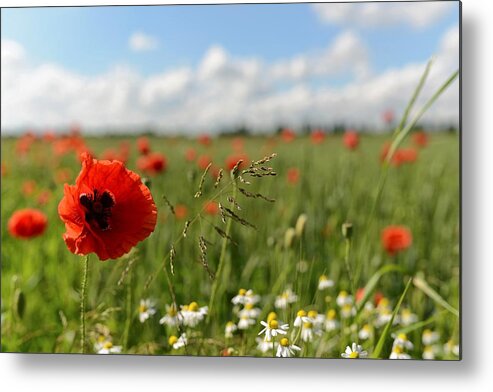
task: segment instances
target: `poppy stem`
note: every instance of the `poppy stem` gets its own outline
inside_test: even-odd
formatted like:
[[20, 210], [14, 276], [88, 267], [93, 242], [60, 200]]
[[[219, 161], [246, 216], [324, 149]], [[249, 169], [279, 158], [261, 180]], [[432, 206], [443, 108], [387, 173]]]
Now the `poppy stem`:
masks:
[[82, 354], [86, 353], [86, 328], [85, 317], [86, 295], [86, 291], [88, 271], [88, 263], [89, 257], [88, 255], [83, 258], [83, 266], [81, 280], [80, 303], [80, 330], [81, 340], [80, 338], [81, 352]]

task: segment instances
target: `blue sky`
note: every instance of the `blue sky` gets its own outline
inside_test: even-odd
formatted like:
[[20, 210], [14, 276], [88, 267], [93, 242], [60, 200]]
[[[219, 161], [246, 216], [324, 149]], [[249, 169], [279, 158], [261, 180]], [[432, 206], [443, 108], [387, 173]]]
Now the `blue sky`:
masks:
[[[364, 48], [367, 74], [380, 75], [391, 69], [399, 69], [411, 64], [422, 63], [439, 50], [445, 33], [458, 26], [458, 3], [454, 3], [443, 11], [435, 12], [433, 17], [426, 18], [432, 12], [416, 12], [410, 15], [408, 24], [404, 12], [382, 8], [371, 23], [367, 23], [365, 15], [358, 21], [354, 11], [331, 14], [326, 18], [311, 4], [273, 4], [243, 5], [119, 7], [87, 7], [8, 9], [2, 9], [2, 41], [14, 42], [20, 46], [32, 69], [45, 64], [53, 64], [80, 77], [97, 77], [108, 73], [117, 66], [124, 66], [144, 78], [185, 67], [198, 67], [212, 46], [218, 46], [232, 59], [257, 59], [267, 64], [273, 64], [300, 56], [312, 54], [310, 62], [316, 61], [314, 55], [334, 45], [341, 36], [348, 32], [357, 38], [359, 48]], [[340, 71], [313, 76], [304, 81], [311, 88], [326, 86], [338, 88], [354, 82], [355, 74]], [[129, 38], [136, 33], [142, 33], [158, 44], [150, 50], [134, 51], [129, 44]], [[284, 91], [297, 87], [290, 81], [281, 80], [275, 85]]]
[[[344, 27], [321, 23], [309, 4], [267, 4], [263, 5], [241, 5], [141, 7], [90, 7], [56, 8], [4, 9], [2, 13], [2, 37], [15, 40], [23, 45], [35, 61], [42, 62], [46, 61], [59, 63], [70, 69], [86, 74], [94, 74], [105, 71], [115, 64], [128, 64], [145, 74], [149, 74], [180, 65], [197, 63], [211, 44], [220, 44], [232, 55], [246, 57], [257, 56], [270, 61], [325, 47]], [[404, 28], [400, 25], [379, 29], [367, 29], [354, 25], [351, 29], [363, 32], [362, 39], [369, 49], [372, 63], [377, 71], [415, 61], [425, 60], [433, 54], [444, 31], [457, 24], [458, 16], [457, 10], [451, 9], [429, 27], [421, 29]], [[141, 31], [159, 39], [159, 49], [144, 54], [132, 52], [128, 46], [128, 38], [134, 31]]]

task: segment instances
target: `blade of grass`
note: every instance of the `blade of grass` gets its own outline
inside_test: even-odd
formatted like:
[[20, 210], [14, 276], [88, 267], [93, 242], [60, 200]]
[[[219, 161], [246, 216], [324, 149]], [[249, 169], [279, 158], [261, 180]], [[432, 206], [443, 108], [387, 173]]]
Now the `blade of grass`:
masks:
[[435, 290], [431, 288], [425, 280], [418, 277], [414, 277], [413, 282], [414, 286], [416, 287], [437, 303], [457, 317], [459, 317], [459, 311], [453, 307], [440, 296]]
[[371, 358], [379, 358], [386, 340], [390, 332], [390, 329], [403, 301], [411, 285], [412, 279], [411, 277], [407, 283], [405, 288], [399, 300], [392, 313], [391, 318], [385, 327], [372, 353]]

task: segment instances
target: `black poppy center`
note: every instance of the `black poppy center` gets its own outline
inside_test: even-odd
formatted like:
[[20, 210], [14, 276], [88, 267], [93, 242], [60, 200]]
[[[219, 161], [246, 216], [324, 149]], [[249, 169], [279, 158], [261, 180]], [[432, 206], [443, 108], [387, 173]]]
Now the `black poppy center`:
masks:
[[109, 229], [109, 219], [111, 216], [111, 210], [115, 203], [113, 195], [107, 191], [99, 192], [95, 189], [92, 194], [90, 193], [84, 193], [80, 195], [79, 200], [85, 211], [85, 220], [90, 223], [96, 223], [99, 228], [104, 231]]

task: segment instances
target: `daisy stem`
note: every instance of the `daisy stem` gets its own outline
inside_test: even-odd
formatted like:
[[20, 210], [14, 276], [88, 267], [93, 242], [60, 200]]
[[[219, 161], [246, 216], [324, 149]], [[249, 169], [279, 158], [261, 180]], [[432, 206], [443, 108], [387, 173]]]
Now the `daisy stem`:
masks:
[[346, 237], [345, 242], [345, 254], [344, 259], [347, 272], [349, 281], [350, 281], [350, 285], [353, 297], [353, 299], [355, 295], [355, 291], [353, 278], [350, 264], [349, 259], [350, 255], [351, 243], [351, 239]]
[[81, 353], [86, 353], [86, 324], [85, 320], [86, 294], [87, 281], [88, 271], [88, 263], [89, 257], [88, 255], [83, 258], [83, 264], [81, 280], [80, 303], [80, 334], [81, 336], [80, 341], [81, 349]]
[[273, 336], [272, 341], [272, 357], [274, 357], [276, 356], [275, 353], [276, 355], [275, 350], [275, 340]]
[[[228, 219], [228, 220], [222, 244], [220, 256], [216, 274], [212, 287], [210, 301], [209, 300], [207, 323], [209, 323], [213, 313], [213, 308], [219, 284], [222, 279], [222, 272], [224, 268], [225, 263], [227, 246], [230, 236], [231, 229], [232, 225], [232, 218]], [[231, 176], [233, 188], [232, 199], [232, 207], [234, 210], [234, 202], [237, 196], [237, 184], [236, 179], [232, 171], [230, 174]]]

